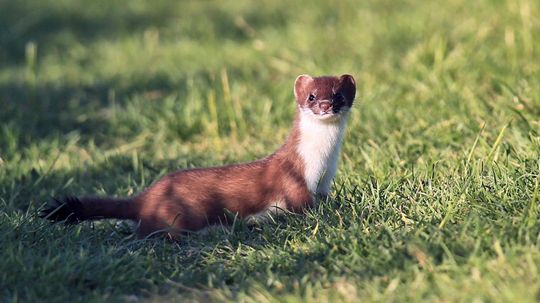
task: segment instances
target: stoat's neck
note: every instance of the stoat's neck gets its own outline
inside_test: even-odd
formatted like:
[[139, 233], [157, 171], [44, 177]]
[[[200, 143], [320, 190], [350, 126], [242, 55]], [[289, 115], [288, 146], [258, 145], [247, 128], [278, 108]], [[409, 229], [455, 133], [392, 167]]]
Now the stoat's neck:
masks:
[[[335, 168], [343, 138], [345, 126], [348, 118], [348, 113], [344, 113], [340, 120], [332, 122], [319, 120], [310, 113], [299, 110], [295, 127], [298, 127], [298, 142], [296, 149], [304, 165], [304, 175], [309, 192], [316, 194], [318, 184], [322, 176], [326, 173], [332, 174], [331, 179], [335, 172]], [[331, 172], [326, 172], [330, 168]]]

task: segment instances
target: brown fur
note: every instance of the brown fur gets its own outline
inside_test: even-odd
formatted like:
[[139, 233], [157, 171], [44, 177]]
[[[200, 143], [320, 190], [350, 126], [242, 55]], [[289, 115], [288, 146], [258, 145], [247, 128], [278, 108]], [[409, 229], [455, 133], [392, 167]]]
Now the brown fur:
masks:
[[[356, 88], [356, 84], [354, 78], [349, 75], [343, 75], [339, 78], [335, 77], [322, 77], [312, 78], [306, 75], [299, 76], [295, 84], [295, 96], [300, 106], [309, 108], [316, 114], [317, 114], [331, 110], [334, 112], [338, 112], [343, 106], [351, 107], [355, 98]], [[315, 98], [312, 100], [308, 100], [311, 94]], [[323, 108], [327, 106], [329, 108]]]
[[250, 163], [213, 168], [187, 170], [175, 172], [164, 177], [134, 199], [134, 203], [139, 208], [140, 232], [146, 234], [156, 230], [172, 227], [176, 229], [197, 230], [210, 224], [223, 223], [229, 223], [224, 209], [243, 218], [261, 212], [269, 206], [272, 201], [284, 200], [289, 211], [299, 212], [304, 208], [312, 204], [312, 198], [304, 183], [303, 174], [303, 164], [296, 153], [290, 151], [297, 139], [297, 135], [294, 131], [283, 146], [278, 151], [267, 158]]
[[[313, 204], [314, 193], [309, 192], [304, 176], [304, 164], [296, 149], [300, 135], [298, 110], [293, 127], [286, 141], [276, 152], [264, 159], [249, 163], [210, 168], [183, 170], [166, 175], [140, 194], [127, 199], [85, 197], [81, 198], [67, 198], [42, 212], [42, 216], [55, 221], [64, 221], [68, 223], [78, 223], [79, 221], [106, 218], [129, 219], [139, 222], [138, 235], [145, 236], [163, 230], [173, 236], [184, 230], [195, 231], [212, 224], [227, 224], [230, 219], [226, 212], [237, 215], [242, 218], [262, 212], [276, 201], [283, 201], [287, 211], [299, 212]], [[343, 94], [343, 98], [327, 106], [318, 102], [313, 102], [314, 112], [321, 109], [339, 111], [340, 102], [344, 102], [350, 107], [354, 98], [354, 81], [351, 76], [345, 75], [340, 78], [334, 77], [310, 78], [303, 83], [300, 75], [295, 84], [295, 95], [298, 103], [301, 107], [305, 106], [307, 96], [314, 88], [318, 88], [317, 95], [330, 99], [337, 92]], [[349, 87], [353, 87], [352, 97]]]

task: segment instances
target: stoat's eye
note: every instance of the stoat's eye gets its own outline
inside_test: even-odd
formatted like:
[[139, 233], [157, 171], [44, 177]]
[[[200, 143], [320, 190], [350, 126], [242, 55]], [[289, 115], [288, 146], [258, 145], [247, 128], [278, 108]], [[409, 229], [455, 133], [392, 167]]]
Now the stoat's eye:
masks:
[[340, 93], [336, 93], [335, 95], [334, 93], [333, 100], [335, 102], [339, 102], [343, 101], [344, 98], [342, 94]]
[[309, 101], [314, 101], [315, 100], [315, 96], [312, 94], [310, 94], [308, 98]]

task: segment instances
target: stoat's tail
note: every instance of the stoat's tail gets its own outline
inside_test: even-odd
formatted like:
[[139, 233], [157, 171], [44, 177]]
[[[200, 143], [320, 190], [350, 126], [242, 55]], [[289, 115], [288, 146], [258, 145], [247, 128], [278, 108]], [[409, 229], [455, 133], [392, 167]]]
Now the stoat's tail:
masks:
[[67, 224], [75, 224], [85, 220], [112, 219], [128, 219], [137, 220], [138, 212], [138, 207], [135, 199], [124, 198], [94, 197], [66, 197], [63, 199], [55, 199], [46, 209], [42, 210], [39, 216], [52, 221], [63, 221]]

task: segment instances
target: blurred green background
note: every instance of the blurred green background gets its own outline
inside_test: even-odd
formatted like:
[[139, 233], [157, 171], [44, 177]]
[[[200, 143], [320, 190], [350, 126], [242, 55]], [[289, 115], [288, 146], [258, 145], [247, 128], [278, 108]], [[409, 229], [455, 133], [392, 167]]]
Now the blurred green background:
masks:
[[[533, 302], [540, 296], [538, 202], [540, 158], [540, 3], [532, 0], [426, 1], [156, 1], [0, 0], [0, 257], [0, 291], [2, 301], [121, 301], [198, 300], [270, 302], [277, 301], [472, 301]], [[167, 172], [185, 168], [248, 161], [265, 156], [278, 147], [287, 135], [295, 109], [292, 88], [295, 76], [305, 73], [315, 75], [353, 74], [359, 86], [331, 199], [303, 216], [290, 216], [259, 226], [239, 225], [188, 236], [179, 244], [156, 239], [139, 241], [113, 222], [90, 223], [68, 228], [38, 220], [34, 214], [50, 197], [65, 194], [126, 196], [140, 191]]]

